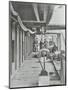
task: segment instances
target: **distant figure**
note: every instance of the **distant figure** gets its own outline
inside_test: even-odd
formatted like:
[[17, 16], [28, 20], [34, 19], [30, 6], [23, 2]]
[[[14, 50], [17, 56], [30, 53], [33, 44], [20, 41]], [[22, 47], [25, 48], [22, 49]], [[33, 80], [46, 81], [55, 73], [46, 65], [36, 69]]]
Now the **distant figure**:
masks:
[[53, 41], [49, 41], [49, 48], [50, 52], [54, 53], [57, 49], [58, 51], [58, 48]]
[[37, 51], [36, 50], [35, 45], [35, 39], [33, 42], [33, 52]]
[[44, 43], [42, 39], [41, 38], [40, 45], [40, 49], [44, 48]]
[[36, 38], [33, 43], [33, 50], [34, 52], [38, 51], [38, 40]]
[[45, 38], [44, 43], [44, 48], [48, 48], [48, 43]]
[[54, 47], [52, 48], [52, 52], [56, 52], [54, 51], [58, 50], [58, 48], [54, 43]]

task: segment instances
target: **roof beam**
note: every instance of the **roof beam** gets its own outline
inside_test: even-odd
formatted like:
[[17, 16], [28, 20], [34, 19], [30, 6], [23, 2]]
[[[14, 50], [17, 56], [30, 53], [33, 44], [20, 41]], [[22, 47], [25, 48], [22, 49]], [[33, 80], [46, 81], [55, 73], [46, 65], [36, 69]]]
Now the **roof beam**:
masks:
[[34, 12], [38, 22], [39, 21], [40, 21], [39, 15], [38, 11], [37, 4], [33, 4]]
[[44, 20], [46, 23], [47, 25], [49, 23], [53, 14], [54, 9], [54, 5], [44, 5]]
[[11, 2], [10, 3], [10, 9], [13, 14], [13, 15], [18, 16], [18, 14], [14, 9]]
[[47, 28], [46, 25], [45, 21], [21, 21], [24, 23], [28, 26], [33, 27], [31, 28], [35, 27], [36, 28], [41, 26], [41, 25], [46, 27], [46, 30], [60, 30], [65, 29], [65, 25], [47, 25]]
[[48, 5], [44, 5], [44, 11], [43, 20], [46, 22], [48, 11]]
[[60, 30], [65, 29], [65, 25], [48, 25], [46, 28], [46, 30]]

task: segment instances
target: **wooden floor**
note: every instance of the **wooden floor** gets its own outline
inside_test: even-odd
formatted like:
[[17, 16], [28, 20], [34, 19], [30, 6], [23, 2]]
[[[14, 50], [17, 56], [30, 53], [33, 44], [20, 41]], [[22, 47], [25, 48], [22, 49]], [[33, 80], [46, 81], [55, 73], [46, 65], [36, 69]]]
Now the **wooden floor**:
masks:
[[[15, 75], [11, 80], [10, 86], [13, 87], [28, 87], [35, 86], [39, 86], [39, 75], [41, 71], [41, 67], [39, 63], [38, 64], [38, 59], [34, 58], [30, 58], [29, 60], [24, 60], [23, 64], [19, 71], [17, 71]], [[50, 79], [49, 84], [50, 85], [56, 85], [61, 84], [61, 80], [56, 80], [52, 81], [54, 80], [51, 81]], [[48, 77], [50, 78], [49, 74]], [[46, 85], [45, 84], [45, 86], [46, 86]]]

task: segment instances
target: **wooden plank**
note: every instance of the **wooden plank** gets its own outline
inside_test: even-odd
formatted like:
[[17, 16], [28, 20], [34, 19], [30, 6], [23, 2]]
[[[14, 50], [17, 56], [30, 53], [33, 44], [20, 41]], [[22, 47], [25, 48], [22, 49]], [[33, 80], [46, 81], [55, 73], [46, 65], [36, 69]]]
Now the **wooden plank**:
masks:
[[39, 15], [38, 11], [37, 4], [33, 4], [34, 12], [38, 22], [39, 21], [40, 21]]
[[28, 20], [30, 21], [26, 20], [22, 20], [22, 22], [27, 23], [45, 23], [45, 21], [40, 21]]
[[60, 30], [65, 29], [65, 25], [48, 25], [46, 28], [46, 30]]
[[19, 67], [19, 26], [17, 26], [17, 70]]
[[45, 26], [47, 31], [48, 30], [54, 30], [61, 29], [59, 30], [67, 28], [64, 26], [66, 25], [47, 25], [47, 27], [46, 26], [46, 24], [44, 21], [22, 21], [25, 25], [26, 23], [26, 26], [33, 28], [37, 28], [37, 27], [41, 28], [39, 27], [44, 26], [44, 28]]

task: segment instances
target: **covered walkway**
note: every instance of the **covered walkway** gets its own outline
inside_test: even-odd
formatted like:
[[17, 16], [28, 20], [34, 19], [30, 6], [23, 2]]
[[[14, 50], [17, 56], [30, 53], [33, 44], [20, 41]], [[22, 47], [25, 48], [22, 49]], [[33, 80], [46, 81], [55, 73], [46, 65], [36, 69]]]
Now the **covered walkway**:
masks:
[[10, 15], [9, 22], [10, 29], [9, 32], [9, 57], [9, 63], [10, 69], [9, 67], [10, 77], [10, 88], [21, 87], [25, 87], [40, 86], [57, 85], [61, 85], [66, 83], [65, 80], [65, 57], [66, 59], [65, 52], [65, 39], [66, 41], [65, 34], [65, 7], [63, 4], [60, 8], [60, 5], [44, 4], [34, 3], [19, 2], [11, 1], [10, 4], [10, 12], [9, 17]]

